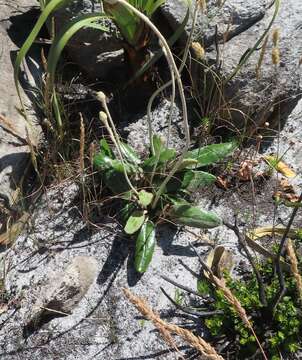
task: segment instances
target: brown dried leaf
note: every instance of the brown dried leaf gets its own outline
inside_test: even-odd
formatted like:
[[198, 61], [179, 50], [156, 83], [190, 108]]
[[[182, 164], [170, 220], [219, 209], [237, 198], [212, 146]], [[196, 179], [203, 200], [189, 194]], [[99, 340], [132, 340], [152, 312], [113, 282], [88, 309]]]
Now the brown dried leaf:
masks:
[[254, 163], [252, 160], [246, 160], [242, 162], [241, 162], [239, 171], [238, 172], [238, 176], [240, 180], [244, 181], [248, 181], [251, 179], [252, 173], [253, 168], [255, 164]]
[[217, 186], [218, 186], [224, 189], [225, 190], [227, 190], [230, 186], [229, 182], [226, 178], [222, 176], [218, 176], [216, 180], [216, 182]]

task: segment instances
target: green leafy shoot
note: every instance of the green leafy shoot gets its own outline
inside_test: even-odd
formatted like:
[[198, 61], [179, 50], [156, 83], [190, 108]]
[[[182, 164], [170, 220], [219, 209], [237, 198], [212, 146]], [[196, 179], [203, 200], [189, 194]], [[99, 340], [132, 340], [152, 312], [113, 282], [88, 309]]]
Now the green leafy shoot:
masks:
[[[154, 198], [158, 190], [179, 157], [175, 150], [166, 147], [163, 140], [155, 134], [152, 140], [152, 148], [148, 157], [141, 159], [130, 145], [120, 143], [124, 159], [123, 163], [115, 157], [114, 152], [104, 138], [100, 142], [100, 151], [94, 156], [94, 165], [100, 172], [100, 176], [106, 187], [119, 197], [123, 204], [121, 213], [121, 217], [125, 233], [136, 238], [135, 268], [139, 272], [144, 272], [151, 261], [154, 249], [156, 225], [166, 220], [175, 224], [199, 228], [212, 228], [221, 225], [221, 220], [215, 213], [204, 210], [190, 204], [190, 193], [211, 185], [216, 181], [216, 177], [208, 172], [192, 169], [222, 161], [226, 156], [231, 154], [235, 148], [234, 143], [216, 144], [191, 151], [180, 165], [175, 175], [168, 183], [155, 208], [153, 206]], [[135, 197], [124, 177], [124, 170], [137, 191], [138, 196]]]

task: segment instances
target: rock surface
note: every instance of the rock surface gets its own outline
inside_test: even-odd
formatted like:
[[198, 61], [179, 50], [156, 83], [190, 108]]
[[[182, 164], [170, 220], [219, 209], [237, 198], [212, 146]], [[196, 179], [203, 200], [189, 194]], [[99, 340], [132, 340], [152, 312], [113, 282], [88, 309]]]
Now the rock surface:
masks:
[[[207, 7], [205, 11], [198, 10], [198, 14], [195, 28], [193, 32], [193, 40], [202, 42], [207, 47], [211, 45], [215, 40], [216, 26], [218, 26], [217, 32], [218, 38], [222, 38], [227, 30], [229, 39], [230, 38], [245, 30], [261, 19], [265, 14], [265, 9], [270, 2], [267, 0], [259, 0], [255, 1], [251, 0], [245, 1], [240, 0], [216, 1], [206, 1]], [[168, 22], [172, 29], [175, 31], [181, 26], [186, 13], [189, 9], [188, 2], [180, 0], [167, 0], [161, 8], [161, 13]], [[192, 24], [193, 10], [197, 1], [193, 0], [190, 9], [190, 16], [187, 24], [185, 28], [185, 32], [181, 38], [182, 43], [185, 43], [192, 28]]]
[[83, 256], [79, 256], [72, 259], [71, 263], [62, 272], [62, 270], [50, 275], [46, 284], [41, 287], [39, 297], [37, 302], [30, 311], [28, 323], [37, 323], [33, 325], [37, 328], [38, 323], [41, 322], [46, 315], [67, 315], [71, 314], [78, 303], [82, 300], [92, 283], [96, 280], [97, 274], [97, 265], [96, 261], [93, 257]]
[[[252, 1], [233, 0], [224, 2], [222, 6], [217, 8], [218, 2], [208, 2], [207, 13], [199, 15], [194, 33], [193, 40], [198, 41], [204, 46], [206, 51], [205, 64], [217, 73], [222, 80], [218, 81], [208, 74], [205, 83], [203, 73], [203, 67], [198, 67], [197, 73], [193, 72], [193, 79], [197, 97], [209, 103], [208, 111], [202, 115], [213, 118], [219, 125], [223, 125], [235, 131], [244, 129], [251, 130], [253, 136], [258, 129], [263, 128], [265, 123], [269, 122], [272, 128], [277, 128], [279, 121], [283, 124], [301, 97], [301, 74], [302, 68], [299, 64], [302, 52], [301, 29], [301, 8], [297, 1], [293, 0], [282, 3], [276, 21], [272, 29], [280, 29], [280, 40], [278, 46], [280, 50], [280, 66], [275, 67], [272, 63], [272, 30], [269, 35], [268, 43], [261, 68], [259, 79], [256, 75], [256, 68], [260, 54], [259, 48], [253, 54], [241, 70], [226, 86], [222, 95], [220, 89], [223, 79], [227, 79], [233, 72], [246, 51], [253, 46], [265, 30], [272, 16], [274, 8], [269, 8], [272, 2], [262, 0]], [[179, 27], [186, 10], [186, 6], [182, 0], [173, 1], [168, 0], [162, 9], [162, 13], [175, 31]], [[187, 39], [192, 23], [192, 18], [187, 26], [183, 41]], [[212, 84], [214, 80], [217, 87], [216, 95], [213, 91]], [[218, 52], [215, 43], [215, 36], [217, 42]], [[217, 37], [215, 34], [217, 25]]]
[[[147, 115], [143, 115], [142, 117], [136, 120], [125, 128], [126, 133], [128, 133], [127, 141], [141, 154], [147, 155], [149, 140], [148, 124]], [[151, 112], [152, 132], [160, 135], [167, 141], [168, 135], [168, 125], [171, 108], [171, 101], [164, 99], [157, 104]], [[185, 142], [183, 133], [183, 129], [181, 111], [175, 103], [172, 109], [171, 127], [169, 147], [172, 147], [179, 151], [183, 148]]]
[[24, 118], [19, 111], [20, 107], [20, 103], [14, 83], [13, 68], [16, 53], [19, 47], [26, 38], [27, 31], [31, 29], [32, 24], [35, 18], [34, 13], [34, 7], [38, 4], [32, 0], [21, 0], [14, 4], [6, 3], [1, 4], [0, 25], [0, 71], [1, 75], [0, 90], [1, 94], [0, 101], [0, 195], [2, 195], [0, 199], [4, 201], [4, 205], [10, 205], [14, 202], [19, 182], [29, 162], [30, 151], [27, 142], [26, 126], [28, 130], [29, 138], [33, 145], [37, 145], [39, 137], [39, 132], [37, 124], [37, 118], [31, 100], [33, 99], [31, 90], [31, 86], [35, 86], [34, 81], [39, 79], [41, 75], [36, 59], [37, 51], [32, 51], [27, 58], [25, 71], [22, 75], [22, 85], [27, 89], [26, 94], [21, 90], [30, 125], [27, 124]]
[[[221, 227], [207, 231], [185, 228], [160, 227], [157, 236], [157, 244], [154, 258], [146, 274], [139, 276], [133, 269], [134, 241], [125, 237], [119, 223], [106, 214], [99, 214], [93, 227], [83, 221], [78, 205], [79, 187], [73, 183], [66, 182], [49, 189], [35, 205], [35, 210], [31, 212], [27, 228], [9, 249], [3, 249], [0, 258], [0, 273], [4, 279], [4, 285], [1, 289], [0, 318], [0, 358], [6, 360], [55, 359], [78, 360], [104, 359], [117, 360], [129, 360], [155, 358], [166, 360], [175, 359], [178, 355], [171, 351], [154, 330], [152, 324], [142, 320], [139, 313], [124, 298], [122, 288], [130, 288], [133, 293], [145, 298], [153, 308], [169, 321], [180, 324], [184, 322], [181, 312], [171, 312], [172, 305], [159, 288], [164, 288], [172, 298], [178, 296], [174, 286], [164, 281], [162, 274], [195, 290], [197, 281], [194, 274], [200, 271], [199, 260], [189, 244], [194, 242], [198, 252], [205, 255], [213, 245], [222, 245], [234, 254], [235, 268], [248, 263], [238, 249], [237, 239], [231, 231]], [[292, 209], [281, 205], [276, 210], [272, 196], [275, 185], [275, 179], [270, 179], [254, 189], [249, 181], [235, 189], [222, 190], [214, 186], [192, 194], [194, 200], [205, 209], [214, 211], [232, 223], [234, 214], [240, 214], [239, 223], [241, 230], [259, 226], [272, 225], [274, 208], [276, 223], [286, 225]], [[284, 128], [264, 154], [276, 154], [293, 167], [298, 175], [290, 182], [298, 189], [302, 184], [302, 100], [291, 113]], [[145, 152], [148, 143], [147, 124], [145, 115], [123, 129], [128, 133], [128, 141], [141, 152]], [[300, 46], [295, 23], [287, 25], [288, 32], [282, 30], [280, 46], [294, 33], [295, 48], [281, 51], [281, 55], [294, 57], [283, 66], [294, 71]], [[164, 99], [152, 112], [154, 129], [165, 136], [170, 103]], [[173, 116], [172, 145], [180, 150], [183, 144], [180, 110], [175, 106]], [[241, 36], [248, 36], [240, 46], [243, 52], [247, 41], [255, 39], [255, 29], [262, 27], [260, 23], [246, 32], [229, 40], [225, 47], [234, 45], [234, 54]], [[256, 1], [246, 3], [232, 1], [228, 4], [238, 4], [238, 19], [249, 18], [245, 10], [260, 4]], [[291, 0], [280, 16], [280, 27], [289, 18], [299, 13], [299, 9], [293, 12], [294, 4]], [[253, 62], [234, 80], [247, 83], [245, 76], [252, 76]], [[270, 70], [270, 54], [269, 49], [262, 72], [263, 82]], [[58, 317], [46, 311], [40, 316], [41, 306], [58, 310]], [[11, 65], [5, 68], [8, 84], [12, 84]], [[1, 37], [5, 35], [9, 25], [6, 19], [1, 25]], [[302, 224], [302, 216], [300, 211], [294, 225]], [[277, 95], [269, 91], [264, 95], [275, 99]], [[231, 63], [229, 72], [235, 65], [230, 58], [224, 60]], [[293, 95], [287, 87], [283, 86], [282, 91], [289, 91], [289, 96]], [[22, 168], [22, 164], [16, 164], [18, 172]], [[10, 112], [6, 111], [3, 116], [8, 117]], [[295, 82], [289, 77], [290, 86]], [[8, 143], [17, 141], [12, 137]], [[193, 319], [184, 319], [191, 324]], [[177, 339], [178, 346], [184, 345]], [[6, 100], [1, 107], [9, 104]], [[184, 294], [184, 302], [189, 301]], [[200, 335], [205, 335], [201, 328]]]
[[[86, 360], [95, 358], [122, 359], [130, 359], [139, 356], [158, 356], [164, 359], [174, 359], [175, 355], [169, 351], [153, 330], [153, 326], [147, 322], [140, 321], [136, 311], [125, 299], [122, 293], [122, 287], [130, 287], [133, 293], [146, 298], [154, 309], [167, 313], [169, 302], [160, 291], [160, 285], [174, 298], [175, 288], [163, 280], [160, 275], [165, 275], [179, 281], [195, 286], [193, 275], [180, 263], [181, 258], [192, 270], [199, 271], [198, 261], [188, 242], [197, 239], [184, 230], [176, 232], [170, 228], [162, 228], [158, 234], [158, 245], [149, 271], [140, 278], [133, 270], [133, 257], [134, 245], [132, 240], [124, 238], [119, 226], [106, 217], [98, 219], [98, 231], [88, 229], [82, 221], [77, 210], [73, 203], [79, 187], [71, 184], [62, 185], [49, 191], [40, 202], [31, 220], [31, 230], [17, 239], [15, 245], [3, 255], [9, 263], [5, 283], [7, 295], [11, 301], [7, 312], [1, 315], [0, 340], [0, 359], [31, 359], [34, 346], [36, 359], [50, 359], [57, 358]], [[55, 318], [44, 324], [30, 335], [24, 336], [24, 330], [28, 324], [28, 314], [32, 314], [34, 306], [44, 298], [45, 284], [49, 284], [57, 272], [65, 268], [73, 257], [92, 257], [96, 259], [98, 277], [69, 316]], [[197, 237], [201, 232], [195, 231]], [[201, 249], [207, 250], [208, 246]]]
[[[240, 73], [231, 80], [227, 86], [225, 92], [227, 107], [235, 109], [230, 115], [234, 125], [242, 128], [246, 125], [251, 128], [254, 124], [261, 130], [266, 122], [270, 122], [270, 127], [277, 129], [280, 121], [282, 126], [302, 95], [302, 68], [299, 64], [302, 51], [301, 30], [301, 23], [302, 13], [301, 8], [296, 1], [282, 2], [276, 21], [269, 35], [268, 41], [261, 68], [259, 77], [256, 76], [256, 68], [260, 55], [260, 51], [256, 51], [251, 57]], [[232, 73], [246, 49], [254, 44], [265, 30], [272, 15], [273, 9], [271, 9], [263, 20], [244, 32], [229, 41], [224, 45], [220, 45], [222, 66], [222, 75], [227, 76]], [[274, 29], [279, 29], [280, 37], [278, 46], [280, 53], [280, 65], [274, 66], [272, 62], [272, 54], [273, 44], [272, 33]]]

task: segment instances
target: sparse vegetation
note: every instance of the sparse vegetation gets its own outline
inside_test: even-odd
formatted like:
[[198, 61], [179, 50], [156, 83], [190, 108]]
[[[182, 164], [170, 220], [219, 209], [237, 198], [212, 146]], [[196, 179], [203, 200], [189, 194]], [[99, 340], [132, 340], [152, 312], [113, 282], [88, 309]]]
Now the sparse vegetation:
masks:
[[[294, 354], [302, 348], [302, 315], [301, 310], [302, 294], [301, 259], [297, 252], [299, 244], [290, 240], [301, 238], [301, 230], [292, 230], [292, 226], [302, 202], [302, 195], [298, 195], [286, 179], [281, 179], [272, 195], [274, 207], [273, 226], [256, 230], [257, 185], [254, 180], [271, 181], [276, 174], [289, 179], [295, 178], [297, 174], [279, 153], [262, 156], [258, 155], [264, 138], [255, 126], [249, 134], [246, 127], [238, 129], [232, 121], [232, 113], [240, 113], [245, 120], [253, 116], [233, 107], [225, 95], [226, 87], [244, 68], [252, 56], [259, 52], [255, 68], [255, 78], [260, 81], [266, 52], [272, 42], [270, 60], [276, 73], [281, 63], [280, 36], [279, 29], [271, 30], [280, 8], [280, 0], [274, 0], [274, 10], [270, 21], [255, 43], [248, 48], [229, 74], [221, 74], [220, 48], [233, 36], [227, 32], [212, 34], [218, 57], [208, 60], [204, 43], [192, 40], [199, 11], [206, 17], [209, 6], [206, 1], [196, 1], [194, 9], [190, 6], [178, 32], [169, 40], [153, 20], [156, 12], [166, 0], [102, 0], [103, 12], [80, 15], [66, 23], [59, 33], [51, 35], [49, 51], [41, 55], [45, 72], [41, 84], [39, 106], [44, 115], [43, 125], [45, 132], [44, 154], [31, 143], [27, 132], [27, 143], [38, 182], [35, 200], [43, 190], [46, 180], [60, 182], [67, 178], [80, 184], [83, 220], [90, 226], [102, 210], [104, 193], [106, 205], [114, 203], [114, 219], [122, 223], [123, 237], [135, 241], [134, 267], [137, 273], [144, 274], [150, 265], [156, 246], [159, 225], [165, 224], [183, 228], [211, 229], [220, 226], [232, 231], [238, 241], [238, 246], [248, 261], [249, 267], [235, 276], [233, 272], [217, 271], [204, 261], [190, 240], [186, 246], [200, 259], [201, 271], [196, 291], [163, 277], [177, 287], [174, 293], [174, 300], [164, 293], [179, 310], [201, 320], [205, 336], [201, 337], [198, 328], [192, 330], [166, 322], [142, 300], [124, 288], [125, 296], [147, 320], [151, 321], [167, 344], [183, 358], [173, 336], [177, 336], [203, 356], [210, 359], [266, 359], [277, 360], [288, 354]], [[130, 70], [128, 82], [140, 92], [142, 84], [150, 81], [157, 89], [150, 98], [145, 114], [147, 128], [143, 153], [134, 149], [122, 137], [117, 120], [112, 116], [109, 97], [116, 96], [97, 82], [90, 90], [96, 110], [89, 120], [77, 109], [72, 122], [58, 85], [59, 74], [57, 70], [63, 51], [73, 36], [82, 29], [89, 28], [104, 32], [109, 31], [106, 23], [109, 19], [113, 21], [123, 40], [124, 60]], [[193, 195], [216, 183], [225, 191], [238, 191], [240, 182], [250, 184], [249, 194], [254, 207], [235, 209], [236, 220], [234, 226], [228, 223], [225, 216], [201, 208]], [[45, 24], [50, 21], [56, 10], [70, 4], [71, 0], [40, 0], [41, 14], [16, 57], [14, 79], [21, 102], [21, 113], [27, 119], [27, 111], [21, 99], [19, 79], [21, 65]], [[167, 118], [167, 138], [154, 131], [151, 114], [153, 103], [160, 93], [170, 97], [171, 106]], [[181, 125], [180, 136], [182, 145], [179, 151], [171, 146], [173, 106], [180, 102]], [[190, 16], [192, 22], [186, 45], [175, 55], [171, 44], [179, 38]], [[277, 210], [284, 205], [292, 213], [286, 218], [287, 227], [275, 227]], [[0, 234], [0, 243], [9, 245], [13, 230], [18, 235], [24, 229], [9, 222], [5, 235]], [[228, 160], [251, 136], [256, 143], [251, 153], [244, 152]], [[118, 322], [112, 318], [108, 337], [112, 343], [118, 343]], [[271, 236], [275, 243], [267, 248], [256, 243], [257, 238]], [[164, 58], [159, 70], [151, 67], [152, 59]], [[218, 132], [222, 121], [233, 133]], [[17, 214], [22, 223], [29, 221], [29, 213]], [[187, 304], [186, 292], [194, 294], [194, 303]], [[253, 172], [260, 162], [266, 169]], [[227, 177], [231, 178], [236, 185], [231, 190]], [[152, 39], [156, 39], [157, 49], [151, 49]], [[251, 252], [250, 248], [261, 253], [261, 259]], [[188, 103], [195, 114], [189, 118]], [[4, 279], [0, 290], [6, 297]], [[221, 163], [224, 168], [224, 178], [219, 172]], [[145, 320], [140, 320], [141, 328], [145, 330]], [[267, 131], [270, 123], [266, 122], [262, 127]], [[210, 22], [216, 14], [211, 14], [207, 18]], [[220, 10], [225, 2], [217, 2]], [[243, 222], [239, 228], [237, 217]], [[215, 194], [211, 207], [217, 200]], [[200, 240], [203, 234], [194, 236]]]

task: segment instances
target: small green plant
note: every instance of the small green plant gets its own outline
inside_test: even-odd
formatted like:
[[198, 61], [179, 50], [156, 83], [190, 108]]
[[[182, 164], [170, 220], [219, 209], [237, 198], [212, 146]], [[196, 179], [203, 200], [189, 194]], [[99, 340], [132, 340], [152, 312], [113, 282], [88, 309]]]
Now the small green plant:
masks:
[[[50, 102], [57, 125], [58, 138], [63, 139], [63, 123], [61, 111], [60, 102], [56, 93], [54, 84], [57, 65], [65, 46], [73, 35], [80, 30], [87, 27], [96, 28], [101, 31], [107, 31], [106, 27], [99, 23], [105, 18], [111, 17], [118, 27], [125, 40], [125, 49], [128, 54], [128, 59], [132, 63], [134, 71], [137, 71], [146, 60], [144, 50], [148, 46], [151, 30], [145, 23], [166, 0], [157, 0], [137, 1], [139, 0], [120, 1], [104, 0], [104, 5], [105, 13], [91, 13], [78, 16], [67, 23], [55, 36], [51, 45], [47, 62], [47, 71], [48, 75], [46, 79], [44, 91], [52, 95]], [[23, 114], [26, 118], [26, 113], [21, 96], [19, 86], [19, 73], [22, 62], [25, 58], [29, 50], [36, 39], [42, 27], [55, 11], [68, 5], [72, 0], [40, 0], [41, 14], [34, 26], [30, 34], [22, 46], [17, 56], [14, 68], [14, 77], [17, 90], [20, 100]], [[140, 11], [142, 15], [146, 17], [144, 21], [135, 11], [136, 9]]]
[[[254, 272], [244, 279], [234, 279], [229, 274], [225, 274], [226, 284], [227, 286], [237, 298], [250, 317], [251, 322], [256, 333], [270, 359], [280, 359], [279, 354], [286, 352], [293, 353], [297, 351], [301, 346], [302, 315], [300, 310], [301, 306], [297, 292], [297, 286], [294, 277], [289, 273], [285, 274], [285, 281], [287, 292], [274, 311], [272, 309], [275, 296], [279, 289], [279, 282], [277, 277], [274, 273], [274, 266], [269, 260], [257, 266], [263, 278], [265, 285], [265, 289], [268, 305], [264, 307], [259, 299], [258, 283]], [[248, 330], [235, 311], [230, 305], [220, 290], [214, 289], [206, 278], [198, 282], [198, 290], [202, 295], [209, 294], [214, 300], [211, 306], [213, 310], [219, 310], [223, 312], [206, 319], [205, 324], [214, 338], [227, 335], [227, 338], [233, 343], [236, 354], [234, 358], [239, 359], [244, 359], [256, 353], [257, 345], [254, 337]]]
[[140, 159], [135, 150], [125, 143], [116, 144], [122, 154], [123, 161], [115, 156], [113, 151], [105, 139], [100, 140], [100, 150], [94, 159], [94, 164], [99, 171], [104, 183], [111, 191], [115, 195], [121, 199], [123, 203], [121, 214], [125, 234], [136, 237], [135, 264], [136, 270], [141, 273], [145, 272], [151, 261], [154, 252], [156, 239], [156, 226], [165, 221], [175, 224], [185, 225], [200, 228], [211, 228], [221, 225], [221, 220], [216, 214], [202, 210], [190, 204], [188, 200], [190, 193], [203, 186], [211, 184], [216, 180], [215, 176], [200, 169], [219, 161], [233, 152], [237, 145], [233, 142], [220, 144], [214, 144], [187, 152], [173, 177], [162, 187], [169, 173], [180, 159], [175, 150], [166, 147], [162, 138], [153, 134], [150, 155], [145, 159]]
[[[137, 50], [141, 48], [146, 46], [149, 40], [150, 34], [150, 30], [146, 27], [144, 23], [134, 12], [127, 8], [122, 4], [116, 1], [104, 1], [104, 9], [107, 14], [111, 16], [119, 28], [124, 38], [130, 46]], [[128, 0], [128, 3], [135, 7], [137, 9], [143, 14], [150, 18], [161, 5], [165, 3], [165, 0], [147, 0], [143, 1], [139, 0]]]

